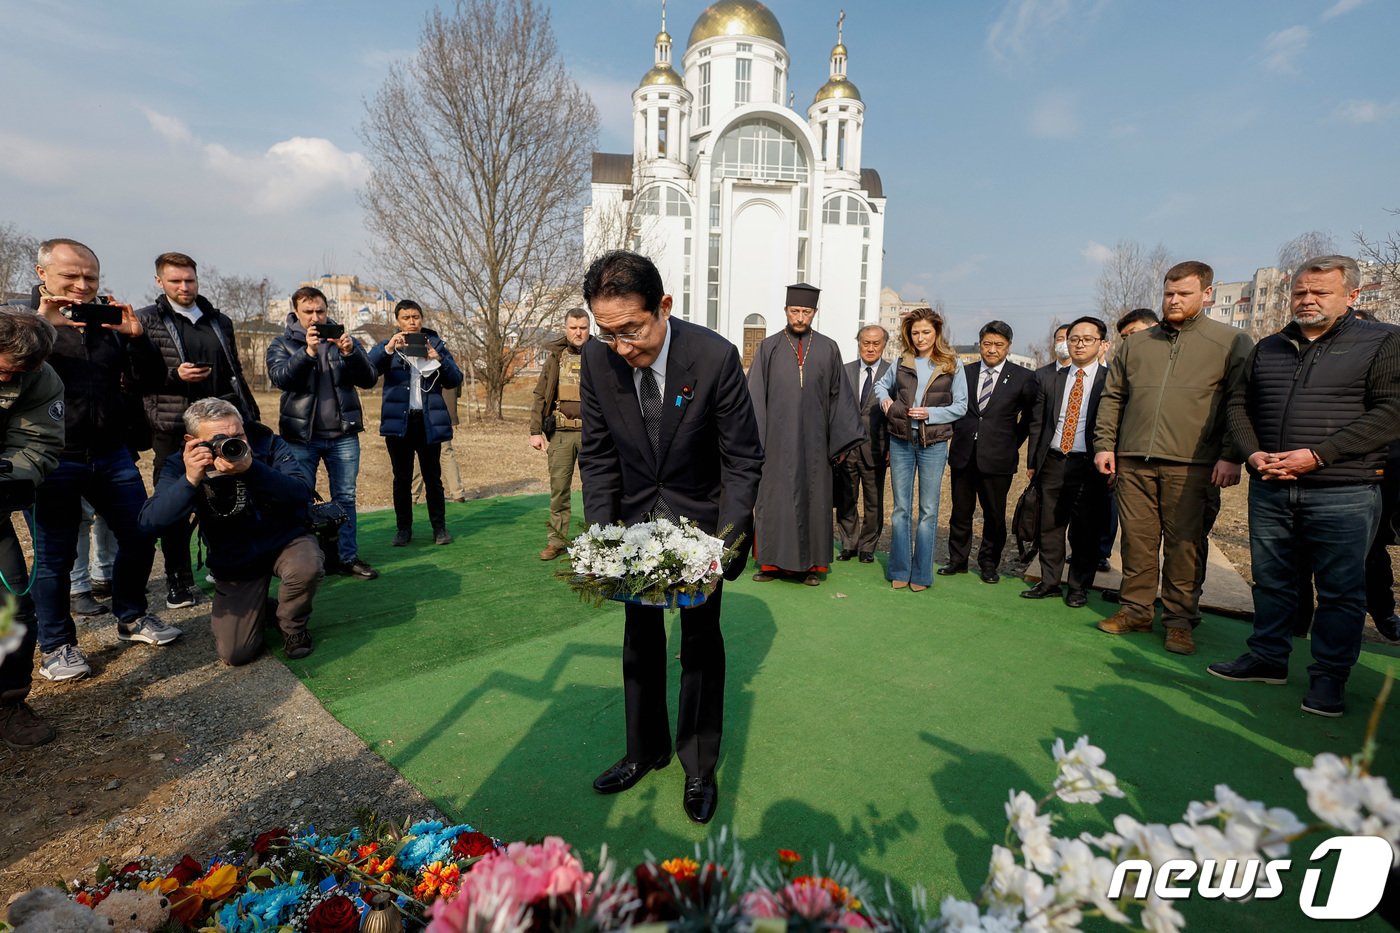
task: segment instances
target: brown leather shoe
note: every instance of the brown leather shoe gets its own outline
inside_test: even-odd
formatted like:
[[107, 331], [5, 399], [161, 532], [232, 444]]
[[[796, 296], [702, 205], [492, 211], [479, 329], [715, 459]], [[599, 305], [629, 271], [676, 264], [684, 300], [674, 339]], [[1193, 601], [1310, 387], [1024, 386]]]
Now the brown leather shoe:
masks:
[[1165, 647], [1168, 652], [1184, 655], [1191, 655], [1197, 652], [1192, 632], [1189, 628], [1169, 628], [1166, 633], [1165, 640]]
[[1124, 611], [1120, 611], [1098, 623], [1098, 629], [1109, 634], [1119, 635], [1148, 632], [1152, 631], [1153, 623], [1151, 619], [1143, 620], [1135, 620], [1128, 616]]
[[55, 731], [48, 723], [38, 716], [26, 702], [21, 701], [16, 703], [6, 703], [0, 706], [0, 739], [10, 748], [17, 751], [37, 747], [47, 743], [55, 737]]
[[550, 561], [555, 559], [566, 551], [565, 547], [550, 544], [539, 553], [539, 559], [543, 561]]

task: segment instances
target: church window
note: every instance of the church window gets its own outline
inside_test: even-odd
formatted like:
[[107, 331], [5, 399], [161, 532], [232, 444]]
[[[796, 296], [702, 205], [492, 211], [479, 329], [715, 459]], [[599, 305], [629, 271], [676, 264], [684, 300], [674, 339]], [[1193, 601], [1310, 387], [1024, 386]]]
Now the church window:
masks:
[[846, 165], [847, 125], [846, 121], [842, 120], [838, 122], [838, 132], [836, 161], [838, 169], [845, 169]]
[[750, 102], [751, 96], [752, 59], [739, 57], [736, 61], [736, 72], [735, 95], [736, 103], [742, 104]]
[[658, 155], [664, 158], [667, 154], [667, 144], [669, 108], [662, 108], [658, 111], [657, 128], [657, 147]]
[[853, 225], [868, 225], [869, 219], [868, 212], [860, 200], [852, 196], [846, 197], [847, 207], [847, 214], [846, 223]]
[[700, 92], [699, 125], [704, 126], [709, 125], [710, 101], [710, 72], [711, 66], [710, 62], [702, 62], [699, 69], [700, 79]]
[[782, 89], [783, 69], [780, 62], [774, 66], [773, 75], [772, 102], [778, 104], [782, 104]]
[[824, 224], [833, 225], [839, 225], [842, 221], [842, 201], [841, 197], [837, 196], [826, 201], [823, 206], [823, 215], [822, 220]]
[[735, 125], [726, 132], [715, 147], [712, 164], [714, 176], [769, 180], [805, 181], [808, 173], [806, 158], [795, 137], [786, 127], [772, 121], [763, 119], [751, 119]]
[[712, 233], [709, 238], [709, 264], [707, 306], [707, 326], [713, 329], [718, 325], [720, 258], [721, 248], [721, 236], [716, 233]]

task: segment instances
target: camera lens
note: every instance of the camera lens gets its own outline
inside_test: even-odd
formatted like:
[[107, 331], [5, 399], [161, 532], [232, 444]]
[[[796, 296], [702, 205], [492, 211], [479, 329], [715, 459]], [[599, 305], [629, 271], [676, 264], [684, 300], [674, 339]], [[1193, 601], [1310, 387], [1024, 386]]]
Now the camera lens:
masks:
[[241, 460], [249, 451], [248, 443], [239, 438], [230, 437], [222, 440], [219, 444], [217, 452], [220, 457], [229, 462]]

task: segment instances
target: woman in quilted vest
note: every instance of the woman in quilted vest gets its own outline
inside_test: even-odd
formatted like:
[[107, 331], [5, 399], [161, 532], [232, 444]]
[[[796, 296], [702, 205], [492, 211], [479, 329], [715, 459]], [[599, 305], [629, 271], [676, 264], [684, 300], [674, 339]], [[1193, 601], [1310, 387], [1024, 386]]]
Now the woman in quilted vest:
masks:
[[[944, 319], [929, 307], [912, 310], [901, 323], [902, 353], [896, 366], [891, 366], [874, 388], [886, 416], [889, 433], [889, 460], [893, 499], [891, 550], [885, 574], [894, 589], [925, 590], [931, 586], [942, 477], [954, 422], [967, 412], [967, 390], [961, 364], [944, 336]], [[911, 521], [916, 476], [918, 481], [919, 511], [916, 520]]]

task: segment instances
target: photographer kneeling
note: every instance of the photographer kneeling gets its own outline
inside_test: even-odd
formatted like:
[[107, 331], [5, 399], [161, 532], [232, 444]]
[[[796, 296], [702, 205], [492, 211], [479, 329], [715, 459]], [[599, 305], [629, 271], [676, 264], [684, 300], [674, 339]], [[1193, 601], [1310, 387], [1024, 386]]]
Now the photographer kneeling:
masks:
[[[261, 653], [263, 625], [273, 614], [283, 635], [286, 657], [299, 660], [314, 650], [306, 625], [323, 571], [323, 557], [316, 540], [307, 529], [307, 509], [314, 490], [288, 444], [263, 425], [252, 422], [245, 426], [237, 409], [227, 401], [211, 397], [189, 405], [183, 416], [187, 433], [183, 452], [168, 457], [153, 494], [141, 512], [141, 524], [150, 533], [157, 533], [192, 512], [197, 513], [200, 532], [207, 547], [207, 565], [217, 581], [210, 620], [219, 657], [230, 666], [249, 663]], [[276, 604], [267, 595], [272, 576], [281, 580]]]

